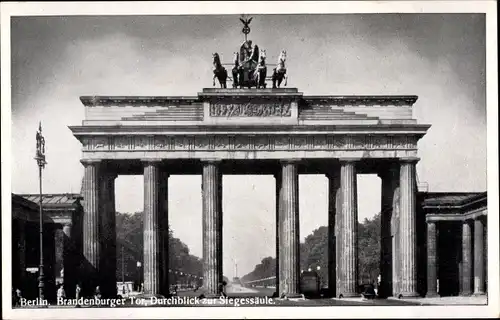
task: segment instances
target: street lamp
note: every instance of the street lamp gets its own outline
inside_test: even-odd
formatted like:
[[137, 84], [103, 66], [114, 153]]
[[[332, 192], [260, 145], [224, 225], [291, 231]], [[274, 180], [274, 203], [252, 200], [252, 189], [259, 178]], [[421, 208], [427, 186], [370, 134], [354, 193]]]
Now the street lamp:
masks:
[[317, 268], [317, 271], [320, 271], [321, 267], [320, 269], [320, 266], [317, 266], [316, 270]]
[[140, 269], [142, 265], [140, 261], [137, 261], [137, 262], [136, 266], [137, 264], [138, 274], [138, 290], [140, 293], [141, 289], [141, 269]]
[[36, 157], [34, 158], [37, 162], [39, 170], [39, 190], [40, 194], [39, 203], [39, 225], [40, 247], [40, 255], [39, 278], [39, 296], [40, 300], [44, 300], [44, 270], [43, 247], [43, 222], [42, 189], [42, 170], [45, 166], [46, 162], [45, 157], [45, 140], [42, 133], [41, 121], [39, 124], [39, 128], [36, 134]]

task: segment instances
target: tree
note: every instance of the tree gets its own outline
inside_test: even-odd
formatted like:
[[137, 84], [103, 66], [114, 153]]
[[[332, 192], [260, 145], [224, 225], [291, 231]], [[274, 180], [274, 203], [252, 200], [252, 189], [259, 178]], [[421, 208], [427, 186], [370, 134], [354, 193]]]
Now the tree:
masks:
[[380, 262], [380, 227], [381, 229], [380, 220], [380, 213], [375, 215], [372, 219], [365, 219], [363, 223], [358, 225], [358, 258], [359, 280], [362, 282], [375, 282], [380, 272], [379, 264]]
[[[358, 224], [358, 259], [359, 281], [364, 282], [376, 281], [379, 272], [380, 250], [380, 213], [375, 215], [372, 219], [366, 219], [361, 223]], [[300, 244], [300, 268], [303, 270], [311, 269], [318, 272], [322, 286], [328, 286], [328, 227], [321, 226], [306, 237], [304, 242]], [[263, 259], [261, 263], [256, 266], [253, 271], [242, 277], [242, 282], [261, 279], [276, 275], [276, 258], [268, 257]], [[320, 268], [319, 272], [317, 269], [318, 265]]]
[[[122, 274], [122, 248], [123, 246], [124, 257], [123, 255], [125, 281], [133, 281], [138, 279], [138, 272], [140, 271], [137, 267], [137, 261], [143, 261], [143, 216], [142, 212], [137, 212], [133, 214], [116, 213], [116, 219], [117, 241], [117, 277], [121, 282]], [[194, 275], [201, 278], [203, 271], [201, 259], [190, 254], [188, 246], [179, 239], [174, 237], [173, 230], [169, 229], [169, 248], [168, 252], [169, 260], [169, 268], [173, 271], [170, 275], [170, 281], [183, 281], [189, 278], [187, 275]]]

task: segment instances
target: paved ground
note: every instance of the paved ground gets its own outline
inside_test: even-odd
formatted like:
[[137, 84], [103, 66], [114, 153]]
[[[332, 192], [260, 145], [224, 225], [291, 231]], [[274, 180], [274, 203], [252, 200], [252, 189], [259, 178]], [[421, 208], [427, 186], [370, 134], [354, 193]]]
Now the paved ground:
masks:
[[[487, 305], [487, 298], [484, 294], [484, 296], [473, 296], [463, 297], [461, 296], [445, 297], [425, 298], [413, 299], [414, 302], [418, 302], [419, 304], [430, 305]], [[411, 301], [413, 300], [407, 299], [402, 299], [399, 301]], [[390, 300], [394, 300], [393, 298], [389, 298]]]

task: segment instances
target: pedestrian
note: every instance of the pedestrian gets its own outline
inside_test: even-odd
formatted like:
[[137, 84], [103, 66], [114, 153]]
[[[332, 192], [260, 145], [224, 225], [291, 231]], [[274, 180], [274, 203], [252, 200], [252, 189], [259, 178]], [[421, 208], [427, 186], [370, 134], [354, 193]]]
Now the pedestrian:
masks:
[[58, 300], [61, 299], [67, 298], [66, 297], [64, 288], [65, 287], [61, 284], [58, 285], [57, 296]]
[[77, 284], [75, 290], [75, 298], [78, 299], [80, 298], [81, 292], [81, 288], [79, 284]]
[[[80, 297], [81, 293], [81, 288], [79, 284], [76, 284], [75, 293], [75, 297], [77, 300], [77, 302]], [[75, 307], [78, 308], [80, 307], [80, 304], [77, 303]]]
[[96, 299], [100, 299], [101, 297], [100, 287], [98, 286], [97, 285], [95, 291], [94, 296]]
[[14, 306], [19, 307], [20, 305], [20, 301], [22, 297], [21, 290], [18, 288], [17, 287], [14, 291], [13, 295], [14, 301]]
[[226, 282], [224, 281], [221, 283], [219, 283], [219, 291], [222, 297], [226, 297], [227, 296], [225, 292], [225, 288]]

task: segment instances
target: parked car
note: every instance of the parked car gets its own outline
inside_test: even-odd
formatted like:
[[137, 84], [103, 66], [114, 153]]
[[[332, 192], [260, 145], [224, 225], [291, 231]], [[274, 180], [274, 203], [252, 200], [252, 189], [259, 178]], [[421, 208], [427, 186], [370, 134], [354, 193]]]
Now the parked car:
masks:
[[314, 271], [306, 271], [301, 274], [300, 285], [300, 290], [302, 294], [306, 297], [312, 298], [313, 297], [320, 297], [320, 279], [318, 274]]
[[375, 286], [371, 283], [364, 283], [366, 284], [361, 284], [358, 288], [358, 293], [360, 293], [363, 298], [368, 299], [375, 299], [377, 295], [375, 291]]

